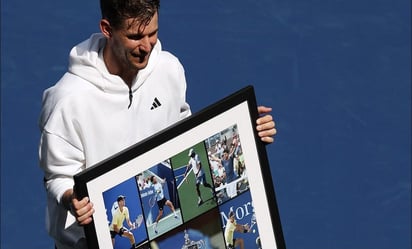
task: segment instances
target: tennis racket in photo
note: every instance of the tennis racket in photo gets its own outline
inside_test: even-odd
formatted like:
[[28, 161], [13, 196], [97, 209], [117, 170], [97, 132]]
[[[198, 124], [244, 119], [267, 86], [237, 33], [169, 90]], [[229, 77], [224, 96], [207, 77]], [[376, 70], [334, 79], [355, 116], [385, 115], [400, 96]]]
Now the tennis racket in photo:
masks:
[[130, 230], [134, 230], [140, 227], [143, 221], [143, 215], [141, 214], [139, 215], [138, 215], [133, 224], [135, 226]]
[[256, 225], [257, 221], [256, 223], [256, 217], [255, 213], [253, 213], [251, 219], [250, 226], [248, 230], [248, 232], [253, 232], [254, 234], [255, 230], [253, 229], [252, 231], [252, 228]]

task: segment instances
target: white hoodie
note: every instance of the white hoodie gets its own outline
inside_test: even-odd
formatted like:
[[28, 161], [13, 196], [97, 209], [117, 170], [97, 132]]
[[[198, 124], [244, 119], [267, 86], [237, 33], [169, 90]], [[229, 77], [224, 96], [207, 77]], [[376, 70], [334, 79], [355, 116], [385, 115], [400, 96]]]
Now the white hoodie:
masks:
[[147, 67], [138, 73], [132, 85], [131, 89], [133, 96], [130, 102], [129, 93], [129, 88], [120, 77], [109, 73], [104, 63], [102, 52], [106, 39], [100, 34], [93, 34], [90, 38], [74, 47], [70, 53], [68, 72], [52, 87], [45, 91], [43, 97], [43, 106], [40, 118], [41, 137], [39, 150], [40, 166], [45, 172], [45, 184], [48, 195], [48, 205], [46, 217], [47, 229], [58, 245], [63, 245], [67, 248], [85, 248], [83, 227], [77, 225], [74, 218], [63, 206], [60, 202], [63, 193], [74, 186], [73, 175], [122, 150], [184, 118], [191, 114], [189, 106], [185, 101], [186, 83], [183, 67], [175, 56], [162, 50], [160, 41], [157, 42], [150, 56]]

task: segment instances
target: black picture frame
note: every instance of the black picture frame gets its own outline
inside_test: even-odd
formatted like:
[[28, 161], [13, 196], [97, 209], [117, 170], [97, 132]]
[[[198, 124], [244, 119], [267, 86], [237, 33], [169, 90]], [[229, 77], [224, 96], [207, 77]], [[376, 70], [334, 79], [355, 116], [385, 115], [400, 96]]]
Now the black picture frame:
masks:
[[[229, 224], [229, 213], [233, 210], [237, 224], [246, 224], [241, 231], [235, 232], [234, 238], [251, 248], [284, 249], [285, 245], [265, 144], [259, 139], [255, 127], [258, 116], [256, 100], [253, 86], [247, 86], [240, 90], [160, 132], [128, 148], [74, 176], [76, 193], [79, 199], [88, 196], [95, 206], [95, 212], [92, 223], [84, 227], [89, 248], [130, 248], [130, 242], [125, 238], [117, 237], [113, 246], [109, 229], [112, 217], [116, 215], [117, 196], [125, 195], [130, 218], [138, 228], [132, 230], [139, 248], [170, 248], [175, 248], [180, 243], [182, 248], [222, 248], [231, 243], [224, 233]], [[196, 185], [195, 167], [186, 167], [190, 158], [189, 153], [192, 148], [199, 156], [205, 181], [211, 186], [210, 190], [199, 184], [202, 201], [199, 206]], [[156, 224], [158, 208], [155, 197], [160, 199], [158, 191], [173, 204], [174, 211], [165, 204], [163, 216]], [[226, 161], [223, 156], [225, 143], [231, 157]], [[154, 182], [162, 182], [163, 189], [157, 191]], [[125, 221], [124, 226], [130, 230]]]

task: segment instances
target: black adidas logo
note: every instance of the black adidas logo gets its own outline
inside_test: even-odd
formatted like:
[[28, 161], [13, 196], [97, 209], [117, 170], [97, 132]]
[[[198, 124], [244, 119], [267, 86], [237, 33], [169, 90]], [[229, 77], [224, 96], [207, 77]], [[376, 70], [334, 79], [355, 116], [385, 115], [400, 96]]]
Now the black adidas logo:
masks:
[[152, 110], [156, 108], [161, 106], [161, 104], [159, 100], [158, 101], [157, 97], [155, 97], [153, 103], [152, 102], [152, 107], [150, 109]]

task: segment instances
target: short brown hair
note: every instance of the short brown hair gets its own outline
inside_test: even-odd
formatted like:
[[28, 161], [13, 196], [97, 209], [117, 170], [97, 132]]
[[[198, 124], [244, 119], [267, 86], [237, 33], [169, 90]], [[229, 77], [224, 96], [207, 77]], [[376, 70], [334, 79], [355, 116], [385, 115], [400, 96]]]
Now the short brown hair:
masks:
[[147, 25], [155, 14], [159, 10], [160, 4], [160, 0], [100, 0], [100, 6], [102, 18], [108, 20], [113, 28], [118, 29], [122, 28], [125, 20], [130, 18], [134, 18], [143, 25]]

